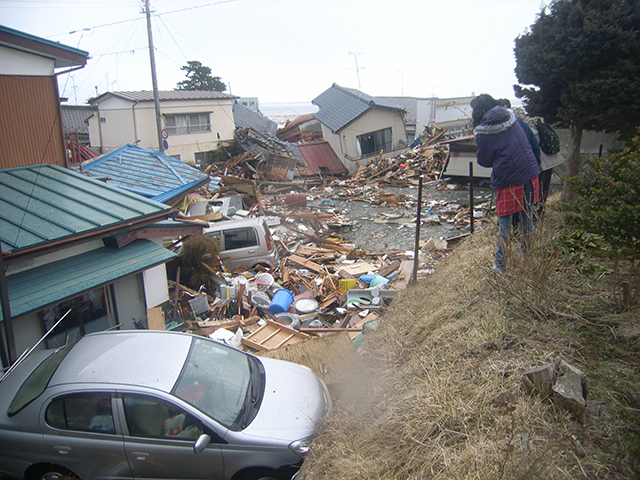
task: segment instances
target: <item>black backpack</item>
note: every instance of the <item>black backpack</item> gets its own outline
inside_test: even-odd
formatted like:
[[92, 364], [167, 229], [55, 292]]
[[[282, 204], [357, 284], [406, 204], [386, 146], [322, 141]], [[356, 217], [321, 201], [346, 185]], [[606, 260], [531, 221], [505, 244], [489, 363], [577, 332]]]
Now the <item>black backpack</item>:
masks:
[[537, 128], [539, 136], [539, 145], [541, 150], [546, 154], [551, 155], [559, 153], [560, 149], [560, 143], [559, 138], [557, 134], [550, 126], [545, 123], [543, 123], [539, 120], [537, 120]]

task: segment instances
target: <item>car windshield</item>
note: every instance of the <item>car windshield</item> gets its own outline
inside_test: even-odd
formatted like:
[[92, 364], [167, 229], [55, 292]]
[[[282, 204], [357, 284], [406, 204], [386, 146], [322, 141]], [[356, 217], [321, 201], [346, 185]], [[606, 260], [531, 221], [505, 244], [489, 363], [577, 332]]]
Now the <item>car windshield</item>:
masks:
[[238, 430], [244, 428], [255, 416], [263, 395], [264, 385], [264, 372], [261, 363], [256, 359], [239, 351], [211, 340], [194, 338], [191, 350], [179, 379], [173, 390], [174, 395], [189, 403], [228, 428]]
[[13, 416], [43, 393], [46, 388], [48, 383], [59, 365], [65, 357], [74, 344], [69, 344], [57, 350], [43, 361], [38, 366], [29, 376], [20, 387], [9, 407], [8, 415]]

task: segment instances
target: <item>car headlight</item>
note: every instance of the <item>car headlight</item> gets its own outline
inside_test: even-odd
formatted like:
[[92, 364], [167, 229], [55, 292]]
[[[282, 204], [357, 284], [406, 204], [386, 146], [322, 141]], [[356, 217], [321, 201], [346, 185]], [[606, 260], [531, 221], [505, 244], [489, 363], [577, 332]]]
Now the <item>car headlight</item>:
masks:
[[301, 439], [303, 440], [298, 440], [291, 443], [288, 447], [291, 451], [304, 458], [309, 453], [311, 440], [309, 439]]

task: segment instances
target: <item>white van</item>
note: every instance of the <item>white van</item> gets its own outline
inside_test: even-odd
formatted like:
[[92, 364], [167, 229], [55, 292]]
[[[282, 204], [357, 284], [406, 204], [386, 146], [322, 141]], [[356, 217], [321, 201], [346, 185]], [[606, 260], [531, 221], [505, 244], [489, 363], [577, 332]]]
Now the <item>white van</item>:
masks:
[[225, 268], [232, 270], [242, 266], [252, 269], [259, 265], [269, 268], [275, 266], [278, 260], [278, 252], [272, 239], [269, 228], [264, 218], [259, 217], [234, 220], [211, 223], [209, 227], [202, 232], [219, 242], [221, 250], [219, 257]]

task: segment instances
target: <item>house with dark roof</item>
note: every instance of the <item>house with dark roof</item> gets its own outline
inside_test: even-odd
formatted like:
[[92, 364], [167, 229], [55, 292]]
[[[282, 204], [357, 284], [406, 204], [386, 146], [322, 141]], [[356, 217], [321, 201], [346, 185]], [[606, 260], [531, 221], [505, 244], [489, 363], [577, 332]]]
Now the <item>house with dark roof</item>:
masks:
[[35, 346], [46, 333], [51, 331], [38, 348], [54, 348], [72, 342], [84, 334], [111, 328], [134, 329], [136, 322], [144, 322], [149, 308], [170, 305], [165, 264], [176, 255], [162, 246], [163, 237], [201, 234], [203, 226], [172, 220], [177, 211], [169, 206], [126, 191], [72, 170], [53, 165], [36, 165], [0, 170], [0, 244], [2, 252], [0, 270], [0, 358], [3, 369], [7, 367], [25, 351]]
[[168, 205], [174, 205], [187, 195], [206, 185], [210, 180], [209, 176], [196, 168], [156, 150], [147, 149], [134, 145], [127, 144], [109, 153], [84, 163], [80, 168], [83, 173], [91, 177], [102, 179], [108, 184], [122, 189]]
[[65, 145], [61, 115], [57, 76], [62, 73], [84, 67], [88, 57], [88, 52], [67, 46], [0, 25], [0, 130], [2, 134], [0, 138], [0, 168], [7, 168], [48, 163], [68, 167], [67, 149]]
[[65, 134], [74, 134], [77, 138], [80, 144], [86, 146], [90, 146], [89, 133], [88, 118], [95, 114], [96, 109], [95, 106], [89, 105], [63, 105], [61, 107], [62, 118]]
[[277, 129], [277, 124], [273, 121], [259, 112], [243, 105], [237, 100], [233, 104], [233, 115], [235, 126], [238, 128], [252, 128], [257, 131], [264, 134], [275, 137]]
[[397, 105], [380, 98], [373, 97], [354, 89], [345, 88], [334, 84], [311, 102], [320, 108], [313, 116], [321, 123], [324, 138], [350, 173], [355, 172], [361, 166], [367, 165], [370, 161], [380, 156], [387, 158], [397, 155], [408, 148], [404, 120], [405, 110]]
[[207, 152], [234, 141], [233, 101], [236, 96], [214, 91], [198, 91], [176, 90], [159, 92], [159, 102], [162, 119], [162, 126], [166, 135], [165, 144], [161, 147], [158, 143], [157, 126], [154, 97], [152, 91], [126, 92], [107, 92], [89, 101], [97, 110], [96, 114], [89, 118], [89, 129], [91, 146], [97, 148], [102, 153], [107, 153], [116, 149], [125, 144], [139, 145], [144, 148], [162, 150], [166, 154], [192, 165], [205, 163]]

